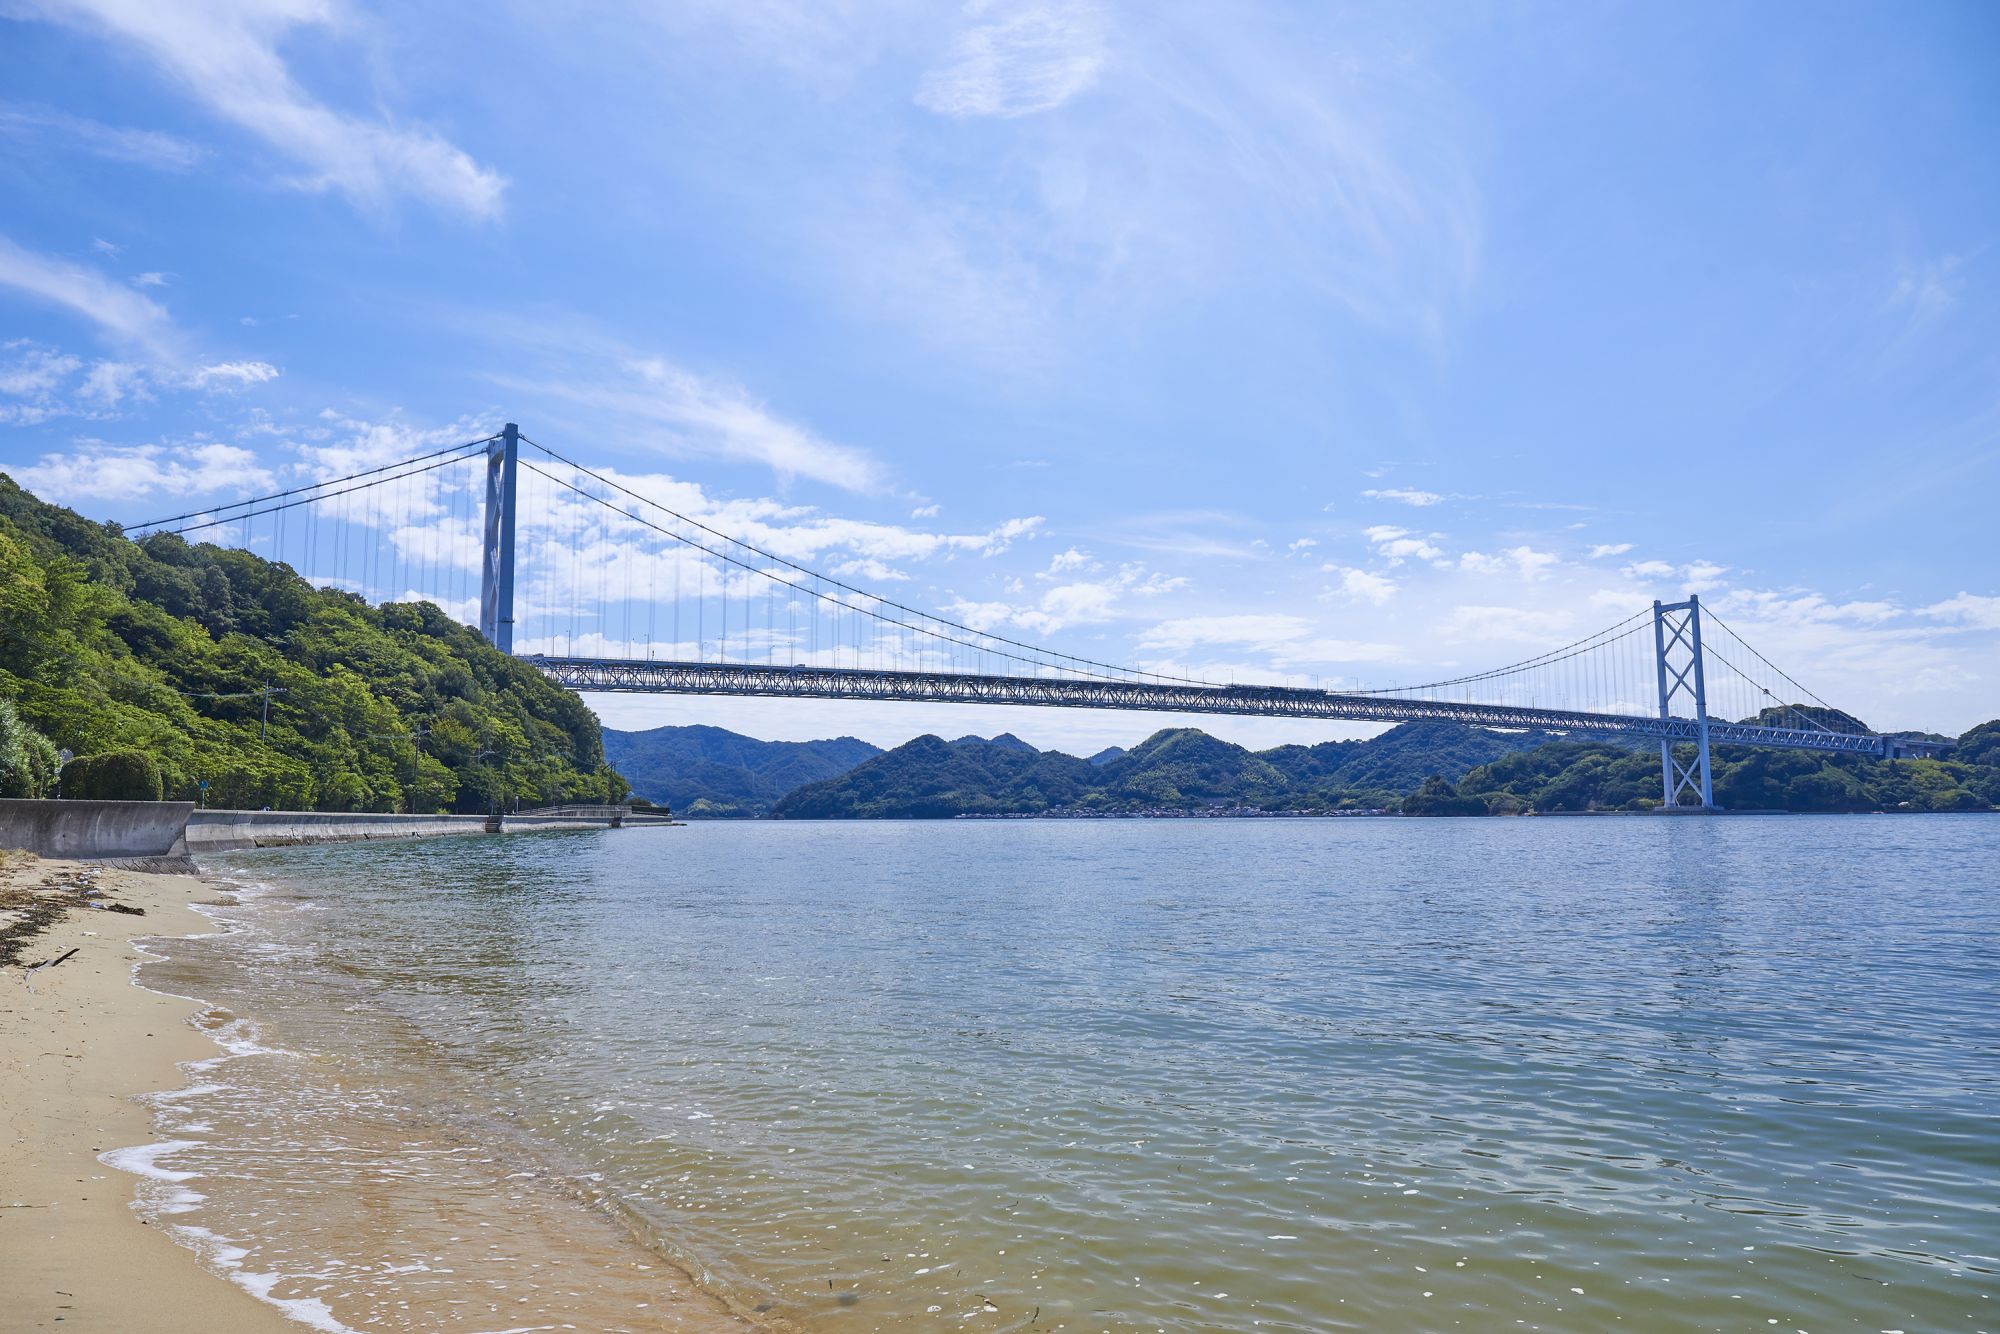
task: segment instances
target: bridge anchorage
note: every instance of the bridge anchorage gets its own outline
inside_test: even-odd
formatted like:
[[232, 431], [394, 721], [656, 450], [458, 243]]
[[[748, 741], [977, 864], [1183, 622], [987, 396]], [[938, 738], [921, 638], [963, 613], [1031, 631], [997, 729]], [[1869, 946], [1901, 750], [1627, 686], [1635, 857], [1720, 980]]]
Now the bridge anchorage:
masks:
[[497, 433], [415, 458], [129, 529], [232, 540], [376, 602], [431, 602], [477, 624], [486, 639], [572, 690], [1141, 710], [1361, 722], [1436, 720], [1660, 746], [1664, 808], [1714, 810], [1709, 748], [1720, 743], [1899, 759], [1934, 752], [1931, 744], [1873, 734], [1787, 676], [1691, 595], [1679, 603], [1656, 602], [1604, 630], [1515, 664], [1410, 686], [1333, 690], [1274, 684], [1223, 684], [1083, 658], [979, 628], [975, 613], [950, 617], [912, 607], [843, 579], [861, 560], [823, 573], [782, 552], [787, 533], [763, 530], [753, 515], [734, 534], [527, 438], [510, 422]]

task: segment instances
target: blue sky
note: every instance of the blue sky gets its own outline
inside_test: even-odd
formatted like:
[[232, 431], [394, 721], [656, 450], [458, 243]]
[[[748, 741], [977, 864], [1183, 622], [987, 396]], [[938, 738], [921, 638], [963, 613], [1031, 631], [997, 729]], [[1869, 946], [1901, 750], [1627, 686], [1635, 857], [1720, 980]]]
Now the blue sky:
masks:
[[[1957, 730], [2000, 713], [2000, 318], [1996, 318], [2000, 10], [1985, 4], [1242, 6], [981, 0], [969, 4], [827, 3], [379, 6], [320, 0], [0, 0], [0, 468], [91, 516], [133, 520], [482, 432], [501, 420], [719, 517], [757, 512], [814, 565], [878, 571], [899, 596], [1090, 656], [1261, 679], [1397, 681], [1520, 658], [1692, 588], [1810, 688], [1880, 726]], [[702, 720], [773, 736], [1011, 730], [1079, 750], [1141, 737], [1165, 717], [630, 699], [601, 702], [616, 724]], [[1258, 744], [1336, 734], [1292, 724], [1207, 720], [1210, 731]]]

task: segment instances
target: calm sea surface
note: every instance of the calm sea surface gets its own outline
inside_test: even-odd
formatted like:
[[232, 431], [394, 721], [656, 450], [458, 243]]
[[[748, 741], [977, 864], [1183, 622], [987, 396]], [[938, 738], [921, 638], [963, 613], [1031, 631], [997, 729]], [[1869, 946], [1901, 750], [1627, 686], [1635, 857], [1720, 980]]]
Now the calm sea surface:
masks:
[[251, 885], [223, 935], [169, 946], [149, 979], [216, 1002], [205, 1018], [230, 1051], [160, 1103], [168, 1146], [144, 1155], [158, 1210], [223, 1267], [326, 1329], [706, 1329], [749, 1318], [810, 1330], [1995, 1330], [2000, 1309], [2000, 818], [1923, 817], [738, 824], [293, 850], [236, 857], [226, 871]]

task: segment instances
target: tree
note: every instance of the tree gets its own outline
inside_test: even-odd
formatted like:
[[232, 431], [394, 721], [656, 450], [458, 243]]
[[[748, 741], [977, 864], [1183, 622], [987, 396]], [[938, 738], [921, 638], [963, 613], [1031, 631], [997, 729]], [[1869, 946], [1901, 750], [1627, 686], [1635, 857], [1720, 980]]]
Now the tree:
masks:
[[54, 789], [59, 761], [57, 748], [36, 729], [21, 720], [11, 701], [0, 696], [0, 797], [37, 798], [49, 795]]

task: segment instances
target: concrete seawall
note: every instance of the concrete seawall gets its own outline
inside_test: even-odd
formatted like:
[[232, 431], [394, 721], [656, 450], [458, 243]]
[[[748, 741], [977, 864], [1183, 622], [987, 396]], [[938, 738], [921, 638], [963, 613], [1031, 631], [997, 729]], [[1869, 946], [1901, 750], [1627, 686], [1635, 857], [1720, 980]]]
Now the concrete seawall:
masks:
[[213, 810], [195, 810], [186, 821], [182, 845], [176, 852], [191, 856], [252, 848], [344, 841], [474, 835], [497, 831], [498, 822], [483, 816], [439, 816], [322, 812]]
[[[186, 802], [55, 801], [0, 799], [0, 848], [20, 848], [49, 858], [126, 860], [180, 858], [253, 848], [331, 842], [441, 837], [539, 830], [617, 827], [621, 820], [577, 815], [475, 816], [272, 811], [198, 810]], [[628, 820], [632, 823], [669, 823], [659, 819]]]
[[176, 849], [195, 805], [187, 802], [125, 802], [117, 801], [0, 799], [0, 847], [24, 849], [45, 857], [73, 859], [146, 858], [184, 855]]

